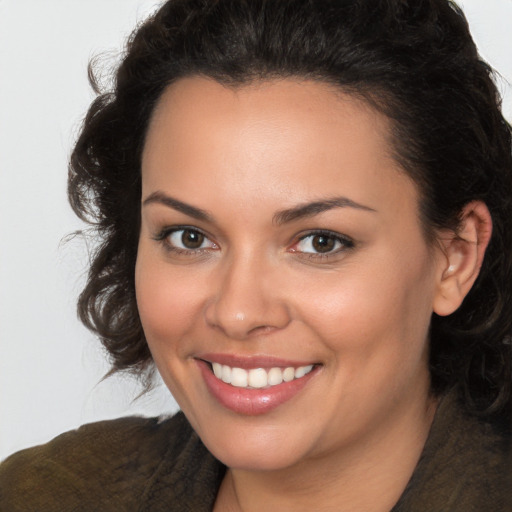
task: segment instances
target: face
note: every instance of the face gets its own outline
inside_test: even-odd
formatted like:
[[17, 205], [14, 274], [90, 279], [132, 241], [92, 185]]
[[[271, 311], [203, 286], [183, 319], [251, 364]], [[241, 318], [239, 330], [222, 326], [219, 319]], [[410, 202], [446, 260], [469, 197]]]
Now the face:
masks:
[[231, 468], [276, 469], [289, 467], [310, 459], [357, 452], [358, 448], [385, 440], [422, 417], [429, 400], [427, 336], [441, 258], [425, 240], [418, 216], [418, 195], [414, 185], [391, 157], [386, 119], [366, 105], [322, 83], [282, 80], [228, 88], [206, 78], [190, 77], [168, 87], [155, 110], [147, 135], [142, 164], [142, 222], [136, 269], [137, 300], [144, 331], [158, 371], [197, 432], [210, 451]]

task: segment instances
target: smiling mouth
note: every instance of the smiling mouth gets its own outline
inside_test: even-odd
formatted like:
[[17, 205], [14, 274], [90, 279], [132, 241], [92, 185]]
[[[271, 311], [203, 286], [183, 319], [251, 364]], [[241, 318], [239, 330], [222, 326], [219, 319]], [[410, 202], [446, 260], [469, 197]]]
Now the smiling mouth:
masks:
[[216, 362], [209, 363], [215, 377], [225, 383], [237, 388], [254, 389], [265, 389], [298, 379], [300, 379], [311, 372], [315, 366], [311, 364], [306, 366], [281, 368], [281, 367], [245, 369], [221, 364]]
[[248, 416], [254, 416], [268, 413], [290, 401], [297, 395], [303, 393], [304, 388], [309, 384], [322, 369], [323, 363], [313, 363], [307, 364], [265, 356], [244, 357], [227, 354], [203, 354], [195, 359], [209, 393], [222, 406], [237, 414]]

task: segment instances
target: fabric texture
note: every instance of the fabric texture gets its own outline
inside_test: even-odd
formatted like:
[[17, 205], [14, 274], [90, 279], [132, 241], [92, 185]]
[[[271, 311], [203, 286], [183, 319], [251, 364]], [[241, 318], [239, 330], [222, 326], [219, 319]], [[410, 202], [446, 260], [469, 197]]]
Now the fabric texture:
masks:
[[[208, 452], [183, 415], [179, 413], [171, 418], [163, 420], [132, 417], [86, 425], [77, 430], [63, 434], [47, 444], [22, 451], [10, 457], [0, 465], [0, 512], [89, 512], [93, 511], [138, 512], [207, 512], [211, 510], [226, 468]], [[453, 393], [441, 401], [420, 460], [402, 496], [391, 512], [512, 512], [512, 456], [510, 431], [503, 425], [485, 423], [465, 414]]]

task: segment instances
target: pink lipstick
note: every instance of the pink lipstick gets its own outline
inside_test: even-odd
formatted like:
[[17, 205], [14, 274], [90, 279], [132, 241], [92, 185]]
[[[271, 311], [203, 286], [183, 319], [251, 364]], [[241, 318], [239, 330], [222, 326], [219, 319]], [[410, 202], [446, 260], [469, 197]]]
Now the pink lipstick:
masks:
[[244, 357], [221, 354], [208, 354], [196, 359], [206, 385], [209, 391], [216, 400], [225, 407], [239, 414], [250, 415], [260, 415], [270, 411], [290, 400], [299, 393], [320, 369], [320, 365], [316, 364], [284, 360], [266, 356], [250, 357]]

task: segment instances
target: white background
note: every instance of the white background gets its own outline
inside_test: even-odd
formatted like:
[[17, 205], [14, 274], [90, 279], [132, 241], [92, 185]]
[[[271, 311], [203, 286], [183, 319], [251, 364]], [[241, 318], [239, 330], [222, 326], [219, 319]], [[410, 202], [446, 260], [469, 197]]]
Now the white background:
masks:
[[[152, 415], [173, 410], [176, 406], [163, 386], [134, 403], [138, 387], [127, 379], [115, 378], [100, 382], [108, 367], [98, 342], [76, 320], [75, 303], [87, 264], [86, 246], [79, 238], [62, 244], [65, 235], [81, 227], [67, 204], [66, 193], [67, 159], [81, 119], [93, 97], [87, 83], [86, 66], [91, 56], [108, 51], [115, 55], [134, 26], [158, 5], [158, 0], [0, 0], [0, 459], [21, 448], [47, 441], [59, 433], [90, 421], [137, 413]], [[505, 95], [505, 114], [512, 120], [512, 89], [506, 82], [512, 83], [512, 0], [461, 0], [482, 55], [505, 77], [500, 86]]]

